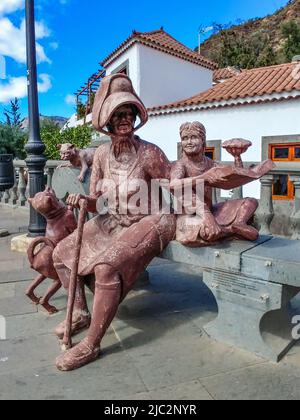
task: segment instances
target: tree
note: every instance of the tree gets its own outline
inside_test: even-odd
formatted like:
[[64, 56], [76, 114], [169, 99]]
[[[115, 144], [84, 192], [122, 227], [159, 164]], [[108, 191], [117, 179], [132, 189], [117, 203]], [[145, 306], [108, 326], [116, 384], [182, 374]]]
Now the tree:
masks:
[[255, 32], [249, 36], [232, 29], [230, 30], [222, 30], [219, 35], [220, 37], [220, 49], [217, 51], [212, 59], [218, 63], [220, 67], [232, 66], [246, 69], [250, 69], [263, 66], [267, 66], [277, 64], [277, 56], [274, 50], [270, 45], [268, 34], [261, 31]]
[[26, 155], [24, 148], [25, 144], [27, 140], [27, 134], [18, 127], [12, 126], [5, 124], [0, 124], [0, 154], [12, 154], [16, 158], [20, 159], [24, 159]]
[[18, 98], [13, 99], [15, 100], [10, 101], [10, 109], [5, 109], [4, 111], [4, 115], [6, 119], [6, 124], [9, 126], [17, 127], [21, 128], [21, 120], [20, 107]]
[[283, 49], [285, 57], [285, 60], [289, 62], [293, 59], [293, 57], [300, 54], [300, 26], [296, 21], [292, 20], [282, 25], [282, 34], [283, 36], [285, 41]]
[[15, 158], [24, 159], [26, 155], [24, 148], [25, 144], [27, 140], [27, 133], [21, 129], [21, 118], [19, 102], [16, 97], [10, 104], [10, 109], [5, 109], [3, 114], [4, 114], [6, 120], [5, 124], [0, 122], [0, 154], [12, 154]]

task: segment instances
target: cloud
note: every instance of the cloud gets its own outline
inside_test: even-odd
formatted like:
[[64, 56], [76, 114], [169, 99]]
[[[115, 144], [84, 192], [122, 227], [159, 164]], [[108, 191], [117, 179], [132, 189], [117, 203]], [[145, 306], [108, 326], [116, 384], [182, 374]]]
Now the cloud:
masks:
[[11, 13], [24, 8], [25, 4], [25, 0], [1, 0], [0, 5], [0, 15], [7, 14]]
[[45, 93], [49, 91], [52, 87], [51, 78], [48, 74], [40, 74], [40, 76], [39, 76], [42, 82], [40, 83], [39, 81], [38, 86], [38, 91], [41, 93]]
[[[15, 26], [8, 18], [4, 17], [0, 19], [0, 55], [12, 58], [19, 63], [26, 64], [26, 47], [25, 24], [25, 20], [23, 20], [19, 28]], [[37, 39], [42, 39], [50, 35], [50, 31], [47, 27], [43, 22], [36, 22], [36, 35]], [[38, 43], [36, 44], [37, 54], [37, 63], [46, 62], [51, 63], [50, 59], [46, 55], [44, 48]]]
[[76, 100], [74, 95], [70, 94], [68, 94], [65, 98], [65, 103], [68, 105], [72, 105], [73, 107], [76, 103]]
[[52, 42], [49, 44], [50, 48], [52, 48], [53, 50], [57, 50], [59, 47], [59, 43], [57, 42]]
[[[10, 77], [7, 83], [0, 83], [0, 103], [5, 104], [16, 97], [20, 99], [27, 97], [27, 77]], [[41, 74], [40, 77], [41, 81], [38, 84], [38, 89], [40, 93], [46, 93], [51, 89], [52, 85], [50, 76], [47, 74]]]
[[[44, 22], [40, 22], [36, 21], [35, 24], [35, 29], [36, 39], [42, 39], [51, 36], [51, 32]], [[25, 33], [25, 20], [23, 20], [22, 23], [22, 27]], [[23, 27], [24, 25], [24, 29]]]

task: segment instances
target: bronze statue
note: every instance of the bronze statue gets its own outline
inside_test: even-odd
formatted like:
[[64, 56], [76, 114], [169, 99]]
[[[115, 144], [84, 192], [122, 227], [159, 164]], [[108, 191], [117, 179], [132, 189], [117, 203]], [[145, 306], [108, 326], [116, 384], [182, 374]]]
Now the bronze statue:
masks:
[[274, 165], [272, 161], [266, 161], [259, 165], [248, 169], [243, 168], [240, 156], [251, 143], [246, 141], [236, 140], [225, 144], [228, 150], [231, 144], [233, 153], [237, 152], [236, 166], [222, 166], [205, 156], [206, 138], [206, 131], [204, 126], [198, 122], [183, 124], [180, 129], [183, 153], [183, 157], [173, 165], [171, 172], [171, 189], [180, 188], [183, 180], [193, 184], [193, 199], [194, 205], [196, 200], [195, 191], [196, 180], [205, 182], [202, 201], [202, 210], [200, 215], [195, 210], [194, 214], [186, 213], [178, 216], [176, 238], [181, 243], [192, 247], [205, 246], [218, 241], [227, 237], [234, 237], [253, 241], [257, 239], [259, 234], [250, 222], [258, 206], [258, 201], [252, 197], [239, 200], [231, 200], [213, 206], [212, 199], [212, 188], [215, 187], [229, 190], [246, 184], [261, 177], [272, 169]]
[[[59, 311], [48, 302], [61, 287], [61, 283], [54, 267], [52, 257], [54, 249], [58, 243], [72, 233], [76, 229], [77, 225], [73, 212], [65, 205], [57, 199], [55, 193], [51, 188], [47, 187], [44, 192], [39, 193], [33, 198], [28, 200], [35, 210], [45, 217], [47, 222], [46, 233], [45, 237], [38, 237], [32, 241], [28, 249], [28, 256], [31, 267], [39, 273], [35, 280], [30, 285], [25, 294], [30, 298], [33, 303], [42, 305], [50, 315]], [[47, 278], [53, 279], [53, 283], [42, 298], [38, 298], [35, 294], [35, 289]]]
[[[140, 275], [155, 256], [158, 256], [174, 237], [176, 228], [176, 222], [174, 214], [151, 213], [150, 209], [153, 201], [150, 193], [145, 196], [148, 212], [132, 210], [129, 204], [125, 213], [122, 209], [124, 203], [122, 190], [127, 189], [126, 204], [138, 193], [139, 187], [136, 183], [137, 179], [150, 188], [151, 179], [170, 179], [170, 163], [164, 154], [158, 147], [139, 138], [134, 132], [146, 123], [148, 118], [146, 109], [134, 90], [130, 79], [121, 73], [104, 78], [97, 93], [93, 109], [93, 124], [96, 129], [110, 136], [113, 143], [101, 145], [97, 150], [94, 159], [89, 196], [69, 195], [67, 203], [77, 209], [81, 201], [86, 199], [89, 212], [96, 213], [96, 208], [110, 195], [112, 182], [116, 187], [116, 206], [105, 214], [100, 214], [85, 224], [78, 270], [78, 277], [72, 327], [72, 334], [89, 327], [88, 335], [83, 341], [59, 357], [56, 362], [57, 368], [63, 371], [73, 370], [97, 359], [100, 354], [100, 342], [115, 315], [119, 305], [131, 289]], [[54, 252], [55, 267], [61, 281], [67, 291], [69, 290], [70, 272], [73, 262], [75, 243], [78, 232], [74, 232], [57, 246]], [[84, 278], [94, 273], [96, 281], [92, 288], [95, 292], [92, 317], [90, 316], [85, 297]], [[63, 338], [66, 326], [65, 322], [57, 326], [56, 333], [59, 338]], [[135, 126], [137, 117], [141, 121]]]
[[[57, 147], [60, 152], [61, 160], [65, 161], [69, 161], [71, 166], [80, 168], [81, 170], [80, 175], [79, 173], [78, 179], [80, 182], [84, 182], [88, 171], [92, 166], [95, 153], [96, 149], [95, 148], [77, 149], [74, 145], [69, 143], [59, 144]], [[60, 166], [62, 167], [65, 165], [63, 164]]]

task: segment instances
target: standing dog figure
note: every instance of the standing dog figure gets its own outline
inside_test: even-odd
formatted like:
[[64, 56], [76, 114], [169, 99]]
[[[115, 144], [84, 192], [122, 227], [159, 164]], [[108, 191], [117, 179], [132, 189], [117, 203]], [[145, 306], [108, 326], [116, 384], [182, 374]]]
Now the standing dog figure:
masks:
[[[29, 202], [36, 211], [46, 218], [47, 224], [45, 237], [39, 237], [33, 240], [28, 249], [28, 257], [31, 267], [39, 273], [25, 293], [36, 305], [40, 304], [51, 314], [59, 312], [55, 307], [50, 305], [49, 301], [54, 294], [61, 288], [61, 283], [53, 264], [52, 254], [58, 243], [72, 233], [77, 227], [77, 223], [73, 212], [64, 204], [58, 200], [54, 192], [51, 188], [47, 187], [45, 191], [37, 194], [34, 198], [28, 199]], [[55, 281], [49, 288], [43, 297], [39, 298], [35, 295], [34, 291], [47, 277]]]

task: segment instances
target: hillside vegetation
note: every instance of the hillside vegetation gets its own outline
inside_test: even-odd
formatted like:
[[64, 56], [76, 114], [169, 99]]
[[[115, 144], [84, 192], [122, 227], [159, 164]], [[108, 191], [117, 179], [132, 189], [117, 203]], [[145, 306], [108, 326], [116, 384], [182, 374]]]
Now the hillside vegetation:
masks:
[[290, 0], [287, 5], [273, 14], [262, 18], [258, 18], [236, 25], [224, 25], [213, 23], [214, 34], [201, 45], [201, 54], [210, 59], [218, 63], [220, 67], [233, 66], [248, 69], [258, 67], [284, 63], [292, 60], [294, 56], [300, 55], [300, 0]]

